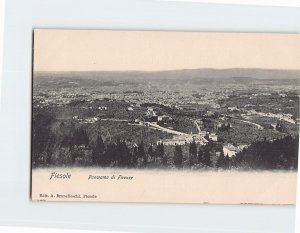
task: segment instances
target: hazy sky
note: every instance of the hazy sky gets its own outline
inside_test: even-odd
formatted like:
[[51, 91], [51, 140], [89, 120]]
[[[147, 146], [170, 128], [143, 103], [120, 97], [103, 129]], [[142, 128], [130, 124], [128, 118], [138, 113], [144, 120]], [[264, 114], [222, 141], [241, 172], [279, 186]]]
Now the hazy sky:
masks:
[[144, 70], [148, 71], [161, 70], [189, 69], [206, 68], [215, 68], [219, 69], [228, 68], [260, 68], [283, 69], [299, 69], [300, 65], [300, 34], [243, 33], [212, 33], [190, 32], [165, 32], [143, 31], [119, 31], [97, 30], [48, 30], [35, 30], [34, 35], [34, 71], [89, 71], [93, 70], [106, 71], [135, 70]]

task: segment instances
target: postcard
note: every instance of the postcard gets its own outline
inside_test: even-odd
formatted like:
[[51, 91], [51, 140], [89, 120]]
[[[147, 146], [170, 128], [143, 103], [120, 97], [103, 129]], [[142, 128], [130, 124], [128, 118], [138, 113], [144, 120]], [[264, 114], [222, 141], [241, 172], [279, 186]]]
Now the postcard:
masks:
[[276, 33], [246, 33], [200, 32], [99, 30], [34, 29], [32, 94], [31, 199], [35, 201], [127, 202], [146, 203], [273, 204], [295, 204], [299, 140], [300, 52], [300, 34]]

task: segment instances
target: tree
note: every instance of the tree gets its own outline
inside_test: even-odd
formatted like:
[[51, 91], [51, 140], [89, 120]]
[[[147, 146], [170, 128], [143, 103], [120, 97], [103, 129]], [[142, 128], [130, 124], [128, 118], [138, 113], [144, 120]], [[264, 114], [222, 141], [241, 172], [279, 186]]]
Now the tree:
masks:
[[226, 129], [227, 131], [230, 130], [231, 126], [229, 122], [226, 126]]
[[144, 146], [143, 139], [140, 144], [138, 146], [138, 156], [139, 158], [143, 158], [143, 164], [145, 167], [148, 162], [148, 159], [144, 149]]
[[55, 136], [51, 130], [51, 126], [55, 119], [55, 116], [50, 112], [44, 110], [40, 110], [39, 112], [34, 114], [33, 116], [32, 135], [32, 166], [46, 165], [50, 165], [52, 161], [51, 160], [51, 156], [55, 142]]
[[105, 148], [103, 141], [103, 140], [100, 134], [98, 133], [95, 146], [94, 145], [92, 153], [93, 163], [95, 165], [104, 165], [104, 160], [103, 155]]
[[225, 157], [225, 167], [226, 169], [230, 168], [230, 159], [228, 155], [228, 153]]
[[175, 145], [174, 158], [174, 165], [177, 167], [182, 167], [183, 157], [182, 153], [182, 149], [180, 145]]
[[89, 138], [85, 129], [84, 130], [82, 126], [81, 128], [75, 130], [73, 137], [72, 144], [75, 145], [79, 146], [81, 145], [88, 146], [89, 144]]
[[208, 132], [204, 137], [207, 141], [211, 141], [210, 140]]
[[225, 131], [229, 131], [231, 127], [230, 123], [225, 124], [224, 122], [223, 124], [222, 124], [218, 127], [218, 131], [220, 132]]
[[144, 144], [142, 140], [138, 146], [138, 156], [139, 158], [143, 158], [145, 155]]
[[118, 140], [117, 144], [116, 155], [117, 155], [116, 160], [116, 164], [120, 166], [124, 166], [127, 167], [131, 165], [132, 156], [130, 151], [125, 141]]
[[197, 163], [197, 147], [195, 141], [194, 141], [190, 143], [189, 152], [189, 165], [191, 166]]
[[88, 149], [83, 145], [79, 145], [81, 146], [76, 146], [72, 149], [72, 153], [71, 151], [73, 165], [86, 166], [88, 166], [92, 165], [92, 151]]
[[163, 143], [158, 143], [156, 150], [156, 156], [161, 158], [165, 157], [164, 156], [165, 151], [164, 153], [164, 147]]
[[113, 143], [109, 143], [107, 146], [106, 150], [104, 154], [103, 163], [104, 166], [109, 166], [114, 162], [115, 158], [114, 159], [116, 152], [116, 145]]
[[211, 162], [210, 155], [209, 147], [207, 146], [205, 146], [204, 151], [204, 156], [203, 154], [204, 160], [204, 164], [207, 166], [211, 166]]
[[[76, 130], [75, 125], [73, 121], [71, 121], [71, 122], [67, 124], [67, 123], [62, 124], [63, 122], [60, 124], [60, 128], [59, 131], [61, 135], [61, 141], [60, 146], [63, 147], [68, 147], [70, 150], [75, 145], [71, 144], [73, 143], [73, 136]], [[58, 135], [57, 137], [59, 137]]]
[[229, 166], [232, 167], [237, 167], [237, 158], [235, 154], [233, 155], [229, 158]]
[[202, 148], [200, 147], [198, 151], [198, 162], [199, 164], [204, 163], [204, 156]]
[[114, 156], [114, 163], [116, 166], [120, 166], [122, 162], [122, 156], [124, 152], [123, 149], [124, 151], [123, 145], [122, 147], [122, 142], [119, 138], [118, 140], [117, 138], [116, 149]]
[[136, 146], [134, 146], [133, 149], [132, 164], [134, 166], [136, 166], [138, 161], [138, 156], [139, 152], [138, 151], [138, 147]]
[[53, 159], [52, 165], [53, 164], [55, 166], [72, 166], [72, 155], [70, 149], [71, 148], [65, 147], [56, 147], [52, 155]]
[[155, 155], [152, 144], [151, 144], [148, 149], [148, 155], [151, 157], [149, 158], [153, 158]]
[[283, 133], [287, 132], [287, 130], [285, 126], [282, 122], [277, 122], [276, 126], [276, 130], [280, 132], [285, 132]]
[[299, 136], [298, 135], [294, 138], [290, 136], [288, 136], [280, 139], [276, 139], [272, 141], [267, 141], [267, 140], [255, 142], [245, 149], [237, 154], [235, 160], [235, 166], [240, 167], [260, 169], [297, 169], [298, 157]]
[[225, 162], [226, 164], [225, 159], [225, 158], [223, 150], [220, 152], [220, 155], [217, 161], [216, 166], [218, 168], [225, 168]]

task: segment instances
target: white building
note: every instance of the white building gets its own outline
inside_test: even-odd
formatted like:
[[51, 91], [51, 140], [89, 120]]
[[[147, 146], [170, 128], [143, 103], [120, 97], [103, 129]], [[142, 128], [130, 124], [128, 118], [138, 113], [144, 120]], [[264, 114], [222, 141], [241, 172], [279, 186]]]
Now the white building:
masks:
[[107, 107], [105, 106], [101, 106], [97, 108], [102, 111], [107, 110]]
[[235, 156], [237, 152], [237, 147], [236, 147], [231, 144], [228, 144], [223, 146], [223, 151], [225, 156], [228, 155], [230, 157]]
[[191, 143], [195, 141], [195, 143], [200, 143], [198, 144], [205, 145], [207, 142], [207, 140], [203, 137], [197, 134], [192, 134], [188, 135], [174, 135], [172, 139], [165, 139], [157, 141], [157, 144], [161, 144], [162, 143], [165, 145], [183, 145]]
[[157, 120], [158, 122], [163, 121], [168, 121], [172, 120], [172, 118], [168, 116], [164, 115], [160, 116], [158, 116]]
[[218, 141], [218, 137], [215, 133], [211, 133], [210, 135], [209, 133], [209, 139], [211, 139], [213, 141]]

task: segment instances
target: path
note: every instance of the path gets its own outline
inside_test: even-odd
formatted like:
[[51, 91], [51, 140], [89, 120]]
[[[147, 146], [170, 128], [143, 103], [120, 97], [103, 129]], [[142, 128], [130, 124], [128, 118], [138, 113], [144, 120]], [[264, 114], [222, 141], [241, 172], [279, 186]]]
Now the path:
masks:
[[262, 126], [253, 122], [243, 120], [239, 120], [245, 123], [251, 124], [255, 126], [259, 129], [264, 129]]

